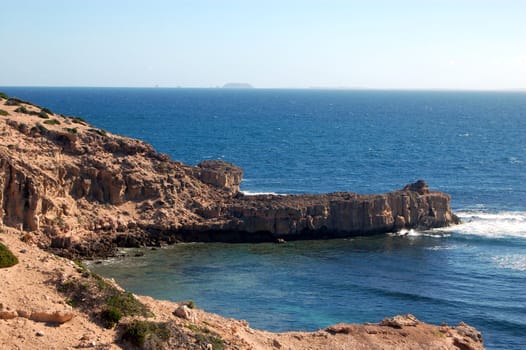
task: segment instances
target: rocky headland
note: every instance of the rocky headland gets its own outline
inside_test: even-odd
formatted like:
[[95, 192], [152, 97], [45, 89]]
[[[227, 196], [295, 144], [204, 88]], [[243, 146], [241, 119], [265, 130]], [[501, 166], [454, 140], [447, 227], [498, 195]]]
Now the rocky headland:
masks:
[[58, 115], [49, 110], [15, 98], [1, 98], [0, 103], [0, 179], [1, 221], [3, 225], [23, 230], [42, 247], [69, 256], [106, 256], [114, 254], [116, 246], [156, 245], [186, 241], [251, 242], [339, 237], [393, 232], [403, 229], [426, 229], [454, 224], [459, 220], [451, 212], [449, 195], [433, 191], [421, 180], [400, 190], [384, 194], [364, 195], [349, 192], [314, 195], [270, 195], [246, 196], [238, 191], [242, 178], [242, 169], [232, 164], [220, 161], [204, 161], [195, 167], [172, 161], [166, 155], [156, 152], [152, 146], [141, 141], [116, 135], [90, 125], [81, 118]]
[[7, 349], [133, 348], [222, 349], [483, 349], [481, 333], [462, 323], [455, 327], [427, 325], [410, 315], [387, 318], [381, 322], [361, 325], [338, 324], [316, 332], [271, 333], [252, 329], [247, 322], [228, 319], [196, 309], [191, 301], [176, 303], [132, 295], [111, 281], [92, 273], [81, 264], [58, 256], [87, 258], [114, 255], [118, 246], [157, 245], [182, 241], [208, 241], [249, 242], [325, 238], [372, 234], [415, 228], [424, 229], [455, 224], [457, 219], [451, 211], [449, 195], [431, 191], [422, 180], [400, 190], [380, 195], [362, 195], [353, 193], [283, 196], [274, 195], [244, 196], [239, 190], [243, 170], [231, 164], [217, 161], [207, 161], [195, 166], [174, 162], [144, 142], [116, 135], [90, 125], [81, 118], [58, 115], [49, 110], [21, 100], [0, 95], [0, 187], [1, 211], [0, 256], [9, 249], [17, 258], [18, 263], [0, 266], [0, 347]]

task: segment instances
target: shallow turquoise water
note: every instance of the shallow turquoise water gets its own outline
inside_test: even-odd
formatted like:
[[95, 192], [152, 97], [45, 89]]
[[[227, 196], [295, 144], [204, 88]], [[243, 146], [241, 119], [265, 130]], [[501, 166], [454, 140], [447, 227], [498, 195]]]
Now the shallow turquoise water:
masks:
[[123, 258], [90, 266], [93, 270], [103, 275], [114, 277], [122, 286], [136, 293], [174, 301], [192, 299], [202, 308], [225, 316], [246, 319], [253, 327], [275, 331], [294, 330], [314, 330], [339, 322], [377, 322], [390, 315], [412, 313], [422, 320], [435, 323], [444, 321], [454, 325], [462, 320], [476, 326], [483, 331], [490, 348], [518, 348], [524, 344], [524, 328], [526, 324], [526, 296], [523, 292], [526, 281], [526, 260], [523, 255], [526, 242], [520, 239], [511, 243], [498, 238], [462, 235], [454, 231], [433, 232], [428, 236], [414, 233], [410, 236], [380, 236], [342, 240], [291, 242], [283, 244], [182, 244], [154, 251], [146, 249], [143, 257]]

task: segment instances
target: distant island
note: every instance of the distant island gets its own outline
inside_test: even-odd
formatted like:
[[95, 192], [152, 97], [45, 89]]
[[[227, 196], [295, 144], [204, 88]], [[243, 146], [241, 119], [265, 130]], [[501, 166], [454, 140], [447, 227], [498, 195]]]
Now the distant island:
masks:
[[223, 85], [223, 88], [232, 89], [252, 89], [253, 87], [253, 86], [247, 83], [238, 83], [232, 82], [234, 83], [227, 83]]

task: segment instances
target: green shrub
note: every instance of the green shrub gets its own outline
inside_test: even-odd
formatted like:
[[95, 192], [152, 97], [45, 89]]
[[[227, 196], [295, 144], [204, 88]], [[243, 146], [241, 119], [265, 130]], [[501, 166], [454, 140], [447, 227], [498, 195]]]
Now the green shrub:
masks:
[[43, 119], [49, 119], [49, 115], [45, 112], [42, 110], [38, 113], [38, 117], [42, 118]]
[[60, 121], [59, 121], [56, 119], [52, 119], [50, 120], [46, 120], [43, 122], [44, 124], [53, 125], [60, 125]]
[[73, 260], [73, 262], [77, 267], [77, 272], [89, 272], [89, 271], [85, 264], [83, 263], [79, 260]]
[[8, 116], [9, 114], [7, 111], [3, 110], [0, 109], [0, 116]]
[[214, 350], [220, 350], [224, 349], [224, 342], [220, 336], [216, 333], [205, 327], [201, 327], [194, 325], [190, 324], [185, 326], [191, 330], [195, 333], [195, 337], [198, 343], [202, 344], [204, 347], [207, 344], [211, 344]]
[[105, 329], [106, 328], [110, 329], [114, 327], [120, 320], [122, 317], [122, 312], [118, 309], [114, 307], [108, 307], [101, 312], [101, 318], [103, 321]]
[[81, 125], [86, 125], [87, 122], [82, 118], [80, 117], [70, 117], [71, 121], [74, 123], [83, 124]]
[[0, 244], [0, 268], [7, 268], [15, 265], [19, 262], [17, 258], [6, 246], [1, 243]]
[[218, 335], [201, 335], [201, 334], [196, 337], [198, 341], [202, 344], [206, 346], [206, 344], [210, 344], [212, 345], [212, 349], [217, 350], [223, 350], [224, 348], [224, 342], [222, 338]]
[[8, 106], [19, 106], [20, 104], [19, 100], [15, 98], [9, 98], [4, 104]]
[[20, 123], [19, 125], [18, 123], [18, 130], [22, 133], [26, 134], [29, 129], [29, 126], [28, 125], [24, 123]]
[[46, 113], [47, 114], [53, 115], [54, 114], [50, 109], [46, 108], [42, 108], [41, 111], [42, 112]]
[[152, 312], [131, 293], [121, 291], [98, 275], [92, 272], [81, 262], [77, 260], [74, 262], [77, 271], [81, 276], [57, 283], [57, 289], [66, 296], [69, 304], [83, 310], [94, 318], [99, 320], [104, 327], [111, 328], [115, 326], [123, 316], [135, 316], [150, 317], [154, 316]]
[[142, 347], [148, 339], [148, 343], [158, 349], [162, 348], [162, 343], [168, 341], [170, 336], [170, 331], [167, 323], [159, 323], [148, 321], [135, 320], [130, 323], [123, 325], [124, 331], [122, 335], [122, 339], [138, 347]]
[[24, 106], [21, 106], [14, 110], [15, 112], [20, 113], [29, 114], [30, 111]]
[[0, 92], [0, 98], [7, 99], [9, 98], [8, 95], [2, 92]]
[[76, 127], [74, 128], [64, 128], [64, 130], [70, 133], [75, 134], [79, 131], [77, 129]]
[[115, 308], [120, 310], [124, 316], [130, 316], [139, 315], [146, 316], [149, 314], [148, 310], [144, 304], [143, 304], [134, 297], [132, 293], [128, 292], [120, 293], [120, 292], [110, 296], [107, 300], [107, 305]]
[[99, 134], [101, 136], [107, 137], [105, 136], [107, 136], [107, 132], [106, 131], [102, 129], [97, 129], [92, 128], [88, 129], [88, 131]]
[[44, 135], [49, 131], [46, 127], [39, 123], [37, 123], [36, 126], [35, 126], [30, 129], [30, 133], [33, 134], [40, 133], [40, 134]]

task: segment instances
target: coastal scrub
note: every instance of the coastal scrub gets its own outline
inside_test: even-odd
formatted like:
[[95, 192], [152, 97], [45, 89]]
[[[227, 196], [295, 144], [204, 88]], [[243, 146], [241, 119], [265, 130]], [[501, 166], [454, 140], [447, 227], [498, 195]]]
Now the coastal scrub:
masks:
[[170, 331], [167, 323], [163, 323], [140, 320], [135, 320], [130, 323], [124, 324], [123, 329], [122, 339], [138, 347], [143, 347], [147, 342], [150, 346], [148, 348], [159, 349], [163, 348], [162, 344], [168, 341], [170, 337]]
[[77, 307], [91, 314], [101, 322], [104, 327], [108, 328], [112, 328], [117, 324], [123, 316], [133, 316], [152, 317], [153, 313], [131, 293], [119, 289], [98, 275], [89, 271], [86, 266], [79, 261], [73, 261], [81, 278], [73, 278], [60, 282], [57, 287], [59, 292], [65, 294], [68, 298], [67, 303], [73, 307]]
[[6, 246], [1, 243], [0, 244], [0, 268], [7, 268], [15, 265], [18, 263], [18, 259]]

